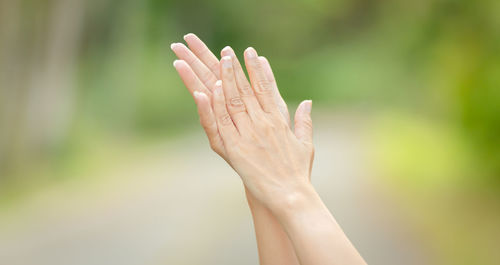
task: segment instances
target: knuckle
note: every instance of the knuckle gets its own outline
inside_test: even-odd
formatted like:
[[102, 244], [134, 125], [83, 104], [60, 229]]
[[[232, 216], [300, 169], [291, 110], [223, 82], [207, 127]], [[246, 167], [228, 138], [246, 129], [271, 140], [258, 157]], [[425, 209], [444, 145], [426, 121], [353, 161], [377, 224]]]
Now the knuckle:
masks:
[[207, 72], [203, 72], [200, 76], [200, 79], [205, 82], [209, 81], [213, 81], [214, 84], [215, 82], [216, 81], [214, 76], [212, 75], [214, 74], [209, 71], [205, 71]]
[[244, 107], [244, 104], [241, 98], [239, 97], [235, 97], [230, 99], [230, 105], [234, 107]]
[[268, 119], [263, 119], [261, 123], [260, 124], [260, 128], [264, 131], [270, 133], [270, 132], [274, 132], [277, 128], [277, 127], [276, 123], [273, 122]]
[[194, 56], [187, 56], [189, 57], [185, 59], [185, 61], [189, 66], [190, 64], [190, 66], [195, 64], [196, 62], [196, 60]]
[[262, 115], [260, 118], [259, 116], [255, 122], [254, 121], [254, 126], [257, 131], [262, 131], [266, 130], [267, 126], [267, 122], [266, 121], [264, 117], [263, 119]]
[[242, 95], [246, 96], [254, 94], [253, 93], [253, 91], [250, 85], [249, 84], [245, 84], [241, 86], [239, 86], [240, 90], [239, 88], [241, 95]]
[[232, 122], [231, 116], [227, 113], [223, 114], [225, 115], [220, 116], [220, 118], [219, 118], [222, 125], [230, 125]]
[[271, 92], [272, 91], [271, 88], [270, 83], [266, 80], [261, 79], [261, 80], [258, 81], [259, 92], [265, 94], [263, 93], [267, 94]]

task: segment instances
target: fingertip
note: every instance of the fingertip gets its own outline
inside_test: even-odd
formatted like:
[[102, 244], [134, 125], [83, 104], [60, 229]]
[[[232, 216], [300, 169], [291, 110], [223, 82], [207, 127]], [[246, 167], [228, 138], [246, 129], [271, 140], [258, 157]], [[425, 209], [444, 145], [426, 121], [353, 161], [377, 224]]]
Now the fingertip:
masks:
[[183, 38], [184, 40], [188, 41], [190, 39], [197, 39], [197, 36], [193, 33], [189, 33], [183, 36]]
[[215, 86], [214, 91], [215, 95], [220, 96], [222, 93], [222, 80], [217, 80], [215, 84]]
[[188, 48], [182, 43], [172, 43], [170, 47], [174, 52], [176, 49], [180, 49], [180, 48], [184, 47]]
[[245, 51], [244, 53], [247, 58], [250, 59], [257, 58], [258, 55], [257, 54], [256, 50], [252, 47], [248, 47]]
[[178, 69], [181, 68], [187, 68], [185, 67], [189, 68], [190, 67], [184, 60], [178, 59], [173, 62], [174, 67]]
[[204, 92], [198, 91], [194, 91], [193, 94], [194, 97], [197, 102], [203, 102], [207, 101], [208, 97]]
[[221, 56], [231, 56], [232, 52], [232, 48], [229, 46], [225, 46], [221, 51]]
[[305, 100], [301, 103], [302, 107], [302, 112], [305, 114], [309, 115], [311, 113], [312, 107], [312, 100]]

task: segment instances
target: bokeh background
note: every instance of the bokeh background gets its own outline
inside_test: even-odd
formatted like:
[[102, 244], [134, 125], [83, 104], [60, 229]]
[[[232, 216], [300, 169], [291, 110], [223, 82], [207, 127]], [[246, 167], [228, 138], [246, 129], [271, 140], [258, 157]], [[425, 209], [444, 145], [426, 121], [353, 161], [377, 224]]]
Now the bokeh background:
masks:
[[250, 45], [271, 61], [281, 92], [293, 113], [299, 100], [312, 99], [317, 153], [312, 179], [333, 214], [370, 264], [500, 264], [500, 0], [431, 0], [407, 1], [345, 0], [166, 1], [162, 0], [1, 0], [0, 5], [0, 264], [258, 264], [252, 225], [240, 181], [225, 163], [211, 152], [199, 126], [195, 106], [171, 64], [175, 58], [169, 48], [170, 42], [181, 42], [184, 34], [194, 31], [215, 53], [228, 44], [240, 54]]

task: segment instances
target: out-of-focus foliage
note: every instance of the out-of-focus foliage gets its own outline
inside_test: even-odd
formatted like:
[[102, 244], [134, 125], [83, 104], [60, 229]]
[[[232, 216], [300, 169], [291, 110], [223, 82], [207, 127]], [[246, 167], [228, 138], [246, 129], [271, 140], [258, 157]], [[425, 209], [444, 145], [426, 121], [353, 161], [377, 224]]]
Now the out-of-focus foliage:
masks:
[[241, 1], [237, 0], [196, 1], [132, 0], [50, 0], [44, 1], [10, 0], [0, 2], [0, 194], [15, 186], [30, 185], [98, 167], [103, 157], [113, 156], [125, 150], [194, 128], [197, 120], [193, 103], [171, 65], [174, 58], [168, 47], [171, 42], [180, 42], [184, 33], [195, 32], [216, 52], [230, 44], [240, 55], [247, 46], [253, 46], [271, 62], [283, 96], [292, 104], [308, 97], [326, 109], [352, 109], [361, 111], [373, 121], [373, 140], [378, 151], [375, 163], [385, 177], [405, 192], [447, 186], [470, 187], [498, 196], [500, 186], [500, 0], [462, 0], [383, 1], [371, 0], [272, 0]]

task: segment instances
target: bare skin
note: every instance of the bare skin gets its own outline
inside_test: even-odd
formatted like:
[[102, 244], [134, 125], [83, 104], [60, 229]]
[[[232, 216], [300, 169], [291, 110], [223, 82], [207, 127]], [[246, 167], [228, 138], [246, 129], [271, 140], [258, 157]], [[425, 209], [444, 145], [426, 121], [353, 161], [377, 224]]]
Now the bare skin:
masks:
[[184, 37], [189, 48], [180, 43], [172, 44], [171, 48], [180, 60], [175, 60], [174, 65], [186, 86], [193, 96], [197, 105], [201, 123], [208, 137], [212, 149], [229, 163], [232, 168], [239, 174], [244, 184], [249, 205], [253, 216], [259, 252], [260, 264], [366, 264], [345, 235], [310, 183], [310, 176], [314, 154], [312, 139], [311, 100], [302, 101], [297, 110], [295, 116], [295, 127], [291, 129], [289, 114], [285, 103], [280, 95], [268, 61], [263, 57], [259, 57], [254, 48], [248, 48], [244, 54], [246, 68], [250, 77], [248, 81], [238, 60], [230, 47], [224, 48], [221, 53], [223, 59], [219, 60], [195, 34], [189, 34]]

